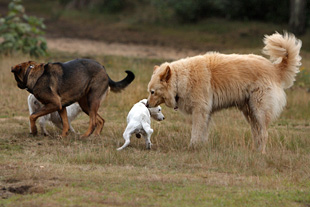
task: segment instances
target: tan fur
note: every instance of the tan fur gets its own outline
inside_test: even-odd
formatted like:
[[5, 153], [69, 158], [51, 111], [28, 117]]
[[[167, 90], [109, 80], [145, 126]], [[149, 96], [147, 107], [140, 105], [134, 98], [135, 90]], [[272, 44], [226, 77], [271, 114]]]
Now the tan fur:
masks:
[[292, 86], [299, 66], [301, 65], [299, 53], [301, 46], [301, 41], [296, 39], [294, 35], [285, 33], [283, 36], [277, 33], [270, 36], [266, 36], [264, 40], [265, 45], [264, 53], [270, 55], [270, 60], [260, 56], [251, 54], [247, 55], [232, 54], [228, 55], [217, 53], [209, 53], [202, 55], [187, 58], [168, 63], [164, 63], [160, 66], [155, 66], [154, 71], [148, 86], [148, 90], [150, 94], [148, 98], [148, 106], [154, 107], [164, 102], [168, 107], [177, 108], [184, 113], [192, 115], [192, 123], [191, 146], [197, 146], [199, 143], [207, 141], [208, 125], [213, 112], [230, 107], [236, 107], [242, 111], [251, 126], [254, 142], [258, 151], [265, 153], [265, 149], [268, 136], [267, 128], [271, 121], [279, 116], [286, 104], [286, 97], [284, 89]]

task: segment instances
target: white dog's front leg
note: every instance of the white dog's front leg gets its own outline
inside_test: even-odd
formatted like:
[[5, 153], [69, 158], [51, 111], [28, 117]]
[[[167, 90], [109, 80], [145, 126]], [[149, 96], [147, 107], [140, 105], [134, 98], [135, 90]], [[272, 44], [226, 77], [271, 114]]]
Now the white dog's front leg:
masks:
[[194, 148], [199, 146], [199, 144], [202, 144], [207, 142], [208, 140], [208, 129], [210, 118], [210, 114], [206, 112], [207, 113], [203, 113], [199, 110], [196, 111], [192, 113], [192, 128], [190, 145], [191, 149], [193, 146]]
[[143, 126], [143, 128], [146, 133], [145, 139], [146, 143], [146, 147], [147, 149], [151, 149], [151, 146], [152, 144], [150, 139], [153, 132], [153, 130], [148, 123], [144, 123]]

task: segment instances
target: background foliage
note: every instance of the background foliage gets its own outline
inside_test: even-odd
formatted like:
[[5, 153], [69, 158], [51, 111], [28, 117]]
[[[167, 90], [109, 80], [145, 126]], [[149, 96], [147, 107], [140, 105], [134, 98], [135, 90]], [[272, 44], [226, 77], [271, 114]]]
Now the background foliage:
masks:
[[[275, 1], [263, 0], [236, 0], [232, 1], [228, 0], [139, 0], [135, 1], [131, 0], [104, 0], [100, 1], [96, 0], [59, 0], [60, 3], [64, 5], [75, 5], [80, 9], [88, 9], [95, 10], [102, 13], [107, 12], [107, 13], [124, 12], [128, 11], [132, 12], [141, 7], [141, 5], [146, 6], [154, 6], [158, 12], [158, 16], [157, 20], [161, 20], [166, 21], [167, 19], [161, 17], [166, 17], [169, 13], [169, 20], [177, 19], [179, 23], [190, 22], [196, 22], [207, 17], [221, 17], [236, 20], [253, 20], [266, 21], [276, 23], [281, 23], [288, 22], [290, 11], [290, 1], [288, 0]], [[307, 12], [310, 8], [310, 2], [307, 0]], [[307, 16], [309, 16], [309, 12], [308, 12]], [[308, 18], [309, 23], [309, 17]]]
[[33, 16], [29, 16], [25, 14], [25, 10], [22, 4], [22, 0], [12, 0], [8, 6], [9, 11], [6, 17], [0, 19], [0, 35], [3, 39], [0, 45], [0, 53], [10, 54], [19, 51], [26, 54], [30, 54], [32, 56], [41, 56], [46, 55], [46, 51], [47, 47], [46, 41], [43, 37], [44, 34], [43, 29], [46, 29], [42, 19]]

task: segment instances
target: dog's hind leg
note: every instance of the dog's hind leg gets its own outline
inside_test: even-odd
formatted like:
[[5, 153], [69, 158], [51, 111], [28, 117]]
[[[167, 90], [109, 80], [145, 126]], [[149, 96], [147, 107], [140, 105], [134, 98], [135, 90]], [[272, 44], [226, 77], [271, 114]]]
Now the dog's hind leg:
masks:
[[[83, 134], [83, 137], [87, 137], [91, 135], [95, 129], [97, 125], [98, 121], [97, 117], [97, 113], [100, 105], [100, 100], [98, 99], [96, 99], [92, 101], [88, 101], [92, 104], [90, 104], [89, 117], [90, 118], [88, 130]], [[99, 127], [99, 131], [101, 131], [100, 127], [103, 127], [103, 122], [101, 122]]]
[[49, 134], [47, 131], [45, 125], [46, 127], [46, 121], [47, 121], [45, 117], [45, 116], [49, 116], [50, 115], [46, 115], [39, 118], [39, 124], [41, 131], [41, 132], [44, 136], [48, 136]]
[[97, 117], [96, 128], [94, 132], [95, 135], [100, 135], [101, 132], [103, 128], [105, 121], [97, 112]]
[[68, 120], [66, 107], [64, 107], [59, 111], [58, 112], [62, 120], [63, 128], [62, 133], [62, 137], [63, 137], [67, 136], [69, 129], [69, 122]]
[[70, 120], [69, 123], [69, 130], [74, 133], [76, 133], [73, 127], [72, 126]]
[[134, 126], [128, 125], [125, 130], [123, 134], [123, 139], [124, 137], [125, 143], [120, 147], [116, 149], [119, 151], [123, 149], [129, 145], [130, 143], [130, 137], [133, 132], [134, 132], [135, 128]]
[[90, 120], [89, 121], [89, 126], [87, 130], [82, 136], [83, 138], [90, 136], [94, 131], [96, 127], [100, 128], [96, 130], [96, 134], [100, 134], [101, 131], [104, 124], [104, 120], [99, 116], [98, 118], [98, 108], [99, 110], [101, 100], [106, 96], [107, 92], [108, 85], [107, 84], [105, 88], [96, 87], [98, 86], [89, 89], [90, 93], [81, 98], [78, 102], [80, 106], [85, 113], [89, 115]]
[[91, 119], [90, 114], [90, 108], [88, 102], [89, 104], [88, 98], [87, 100], [87, 96], [85, 96], [81, 98], [78, 102], [83, 112], [85, 113], [90, 117], [89, 126], [88, 130], [82, 135], [82, 138], [85, 138], [89, 136], [93, 131], [95, 127], [95, 126], [93, 128], [93, 124], [94, 122], [94, 126], [96, 123], [96, 118], [95, 120]]
[[142, 123], [142, 126], [146, 134], [145, 138], [146, 146], [147, 149], [151, 149], [151, 146], [152, 144], [150, 139], [153, 132], [153, 130], [148, 123]]
[[96, 117], [97, 113], [92, 111], [89, 114], [89, 126], [87, 130], [82, 136], [84, 138], [85, 138], [91, 135], [95, 129], [96, 127], [96, 122], [97, 118]]
[[[96, 135], [100, 135], [101, 132], [103, 128], [105, 121], [97, 112], [97, 117], [96, 128], [94, 134]], [[108, 93], [108, 90], [106, 90], [103, 95], [101, 99], [97, 99], [98, 102], [99, 100], [99, 105], [97, 111], [98, 111], [100, 104], [101, 101], [105, 99]]]
[[263, 109], [258, 108], [254, 110], [248, 105], [246, 105], [242, 110], [244, 115], [246, 119], [250, 125], [255, 149], [263, 154], [267, 153], [266, 152], [266, 146], [268, 138], [268, 133], [267, 128], [270, 121], [270, 116], [266, 110], [261, 110]]

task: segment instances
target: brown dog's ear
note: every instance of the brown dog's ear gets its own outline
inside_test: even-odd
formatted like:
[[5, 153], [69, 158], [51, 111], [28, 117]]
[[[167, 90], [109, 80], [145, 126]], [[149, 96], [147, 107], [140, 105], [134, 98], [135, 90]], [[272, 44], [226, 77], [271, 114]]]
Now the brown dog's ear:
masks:
[[51, 68], [50, 63], [46, 63], [48, 64], [44, 64], [44, 68], [45, 70]]
[[171, 76], [171, 70], [169, 64], [161, 75], [160, 78], [161, 82], [162, 81], [168, 82]]
[[22, 69], [21, 68], [19, 65], [15, 65], [17, 66], [11, 67], [11, 72], [14, 73], [20, 73], [18, 72]]

